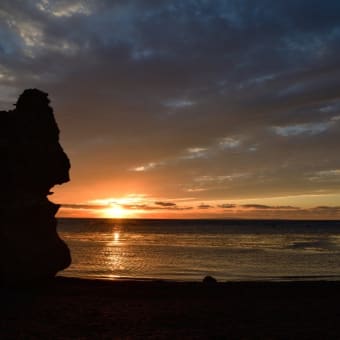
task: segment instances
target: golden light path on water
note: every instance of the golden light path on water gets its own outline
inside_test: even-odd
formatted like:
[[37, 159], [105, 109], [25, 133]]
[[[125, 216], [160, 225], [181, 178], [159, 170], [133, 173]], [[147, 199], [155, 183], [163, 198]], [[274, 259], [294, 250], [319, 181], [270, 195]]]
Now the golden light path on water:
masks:
[[114, 242], [118, 242], [120, 237], [120, 233], [118, 232], [114, 232], [113, 237], [114, 235]]
[[[124, 263], [126, 261], [124, 258], [123, 254], [124, 244], [120, 241], [121, 235], [121, 231], [119, 230], [113, 230], [112, 233], [112, 238], [106, 245], [107, 247], [105, 251], [106, 259], [105, 259], [107, 264], [111, 269], [112, 267], [112, 273], [114, 273], [116, 269], [121, 270], [125, 270], [126, 266]], [[113, 279], [114, 278], [119, 278], [120, 276], [121, 275], [109, 274], [108, 277]], [[120, 250], [117, 252], [118, 248]]]

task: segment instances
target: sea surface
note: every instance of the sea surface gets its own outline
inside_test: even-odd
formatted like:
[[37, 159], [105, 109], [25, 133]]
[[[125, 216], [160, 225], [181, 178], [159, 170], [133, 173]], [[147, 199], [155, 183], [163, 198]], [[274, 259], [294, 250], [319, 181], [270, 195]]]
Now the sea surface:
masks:
[[280, 221], [220, 220], [140, 220], [128, 219], [124, 220], [104, 219], [59, 219], [58, 232], [71, 249], [73, 264], [66, 270], [58, 274], [71, 277], [117, 279], [124, 278], [157, 279], [168, 279], [182, 281], [200, 281], [208, 274], [220, 281], [263, 280], [273, 281], [294, 280], [340, 280], [340, 221]]

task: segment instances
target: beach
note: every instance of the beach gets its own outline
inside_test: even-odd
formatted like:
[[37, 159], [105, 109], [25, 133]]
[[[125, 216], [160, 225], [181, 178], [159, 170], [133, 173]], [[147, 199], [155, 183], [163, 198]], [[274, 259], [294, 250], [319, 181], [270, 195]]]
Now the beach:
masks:
[[319, 339], [340, 338], [340, 282], [315, 281], [293, 282], [222, 282], [207, 284], [200, 282], [185, 282], [150, 280], [91, 280], [59, 277], [43, 287], [23, 287], [15, 289], [2, 288], [1, 327], [1, 339], [133, 339], [137, 338], [192, 339], [222, 338], [235, 339], [267, 339], [312, 338]]

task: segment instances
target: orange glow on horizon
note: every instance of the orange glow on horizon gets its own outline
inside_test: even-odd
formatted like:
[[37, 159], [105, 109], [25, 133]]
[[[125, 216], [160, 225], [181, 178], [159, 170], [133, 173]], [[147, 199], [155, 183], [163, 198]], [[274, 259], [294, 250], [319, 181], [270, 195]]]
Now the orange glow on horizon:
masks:
[[[329, 195], [317, 196], [318, 200], [317, 202], [315, 195], [303, 195], [233, 200], [199, 200], [194, 197], [185, 197], [172, 199], [167, 197], [152, 196], [145, 194], [129, 194], [122, 197], [113, 197], [103, 198], [75, 203], [69, 203], [62, 206], [57, 217], [86, 218], [103, 218], [114, 219], [137, 218], [178, 219], [203, 218], [238, 218], [261, 219], [274, 219], [278, 218], [289, 219], [340, 219], [340, 196], [334, 195]], [[323, 205], [318, 207], [316, 202], [323, 203]], [[296, 205], [290, 204], [292, 200]]]
[[116, 218], [116, 219], [132, 217], [131, 215], [132, 215], [131, 211], [129, 211], [120, 206], [112, 206], [108, 208], [102, 210], [100, 214], [103, 218]]

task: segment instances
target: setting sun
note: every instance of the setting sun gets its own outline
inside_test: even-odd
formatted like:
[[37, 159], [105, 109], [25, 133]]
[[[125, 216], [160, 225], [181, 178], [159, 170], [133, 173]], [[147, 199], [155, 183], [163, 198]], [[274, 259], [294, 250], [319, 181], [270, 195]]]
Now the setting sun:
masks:
[[129, 216], [130, 214], [130, 212], [123, 208], [119, 206], [112, 206], [104, 210], [103, 211], [103, 217], [108, 218], [125, 218]]

